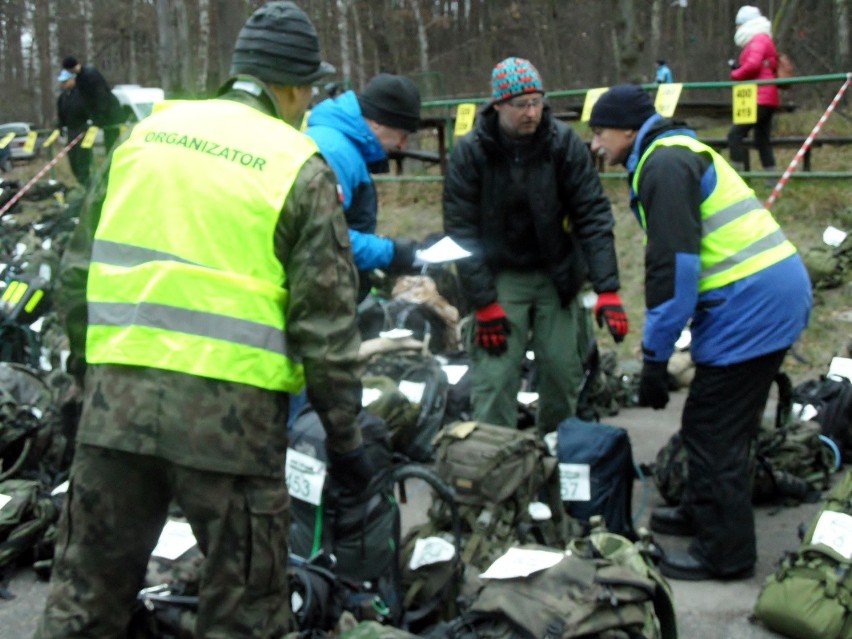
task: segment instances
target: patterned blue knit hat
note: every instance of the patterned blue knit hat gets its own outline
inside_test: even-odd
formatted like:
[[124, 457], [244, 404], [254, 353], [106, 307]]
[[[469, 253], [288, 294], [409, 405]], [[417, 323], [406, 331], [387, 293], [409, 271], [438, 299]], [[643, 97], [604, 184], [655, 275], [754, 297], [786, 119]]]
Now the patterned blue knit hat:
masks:
[[493, 70], [491, 81], [493, 102], [502, 102], [515, 96], [530, 93], [544, 93], [541, 77], [535, 67], [526, 59], [515, 57], [510, 57], [498, 63]]

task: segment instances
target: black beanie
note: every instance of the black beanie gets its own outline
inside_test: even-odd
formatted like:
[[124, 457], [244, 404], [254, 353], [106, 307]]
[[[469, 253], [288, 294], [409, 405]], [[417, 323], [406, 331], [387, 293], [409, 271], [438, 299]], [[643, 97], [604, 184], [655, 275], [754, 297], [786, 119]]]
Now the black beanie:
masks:
[[415, 84], [409, 79], [403, 76], [381, 73], [370, 80], [358, 97], [359, 102], [363, 116], [374, 121], [389, 127], [414, 132], [418, 131], [420, 116], [420, 94]]
[[62, 68], [68, 70], [74, 69], [78, 64], [78, 60], [73, 56], [66, 56], [62, 62]]
[[240, 31], [233, 51], [230, 72], [232, 76], [243, 74], [251, 75], [264, 82], [288, 86], [304, 86], [335, 72], [335, 67], [320, 60], [320, 47], [316, 29], [306, 14], [291, 1], [268, 2], [252, 14]]
[[588, 126], [594, 127], [639, 130], [646, 120], [657, 113], [648, 93], [638, 85], [626, 84], [614, 86], [600, 96], [593, 106]]

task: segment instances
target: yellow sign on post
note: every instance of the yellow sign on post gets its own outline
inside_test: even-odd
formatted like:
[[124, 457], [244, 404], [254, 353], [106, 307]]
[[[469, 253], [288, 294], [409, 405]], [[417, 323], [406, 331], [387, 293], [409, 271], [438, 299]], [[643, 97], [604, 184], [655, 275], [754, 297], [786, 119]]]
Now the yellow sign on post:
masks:
[[60, 129], [54, 129], [51, 133], [45, 140], [43, 144], [44, 148], [50, 147], [56, 140], [60, 134]]
[[33, 153], [34, 151], [38, 135], [37, 131], [33, 130], [28, 132], [26, 141], [23, 146], [23, 151], [26, 153]]
[[751, 83], [747, 84], [735, 85], [732, 88], [733, 102], [732, 112], [733, 112], [733, 124], [754, 124], [757, 120], [757, 84]]
[[95, 141], [99, 128], [95, 126], [90, 126], [87, 130], [79, 146], [84, 149], [90, 149], [94, 145]]
[[0, 149], [5, 149], [8, 145], [15, 137], [15, 132], [10, 132], [3, 137], [0, 141]]
[[682, 83], [667, 83], [662, 84], [658, 87], [654, 105], [657, 112], [667, 118], [671, 118], [674, 114], [682, 89]]
[[455, 126], [454, 129], [454, 137], [460, 137], [472, 130], [476, 114], [476, 105], [473, 103], [464, 103], [457, 106]]
[[587, 92], [581, 116], [581, 122], [588, 122], [590, 118], [592, 108], [600, 96], [607, 91], [609, 87], [603, 87], [599, 88], [589, 89]]

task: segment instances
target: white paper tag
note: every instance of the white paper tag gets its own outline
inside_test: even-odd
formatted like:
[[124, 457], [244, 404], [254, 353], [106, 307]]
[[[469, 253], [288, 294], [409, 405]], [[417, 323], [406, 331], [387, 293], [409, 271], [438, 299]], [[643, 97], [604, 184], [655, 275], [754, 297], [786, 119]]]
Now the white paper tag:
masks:
[[51, 492], [51, 496], [56, 496], [60, 494], [67, 493], [70, 483], [68, 479], [54, 488]]
[[313, 505], [319, 505], [321, 500], [323, 487], [326, 475], [326, 468], [324, 462], [288, 447], [285, 465], [285, 478], [290, 496]]
[[681, 351], [688, 350], [691, 344], [692, 339], [690, 330], [685, 328], [682, 331], [675, 343], [675, 348]]
[[304, 601], [300, 594], [294, 590], [291, 594], [291, 609], [294, 613], [298, 613], [302, 608]]
[[386, 331], [382, 331], [379, 333], [379, 337], [387, 339], [402, 339], [414, 336], [413, 335], [413, 331], [409, 329], [401, 328], [396, 328]]
[[560, 495], [562, 501], [589, 501], [591, 497], [590, 476], [590, 464], [585, 464], [559, 463], [560, 485]]
[[522, 391], [517, 394], [517, 401], [521, 404], [525, 406], [529, 406], [538, 400], [539, 396], [538, 392], [528, 392]]
[[552, 517], [552, 511], [548, 505], [542, 502], [535, 501], [530, 503], [528, 506], [528, 513], [533, 521], [549, 521]]
[[151, 554], [154, 556], [162, 557], [171, 560], [175, 560], [197, 543], [192, 531], [189, 523], [168, 520], [164, 526], [157, 544]]
[[442, 538], [434, 536], [416, 540], [414, 549], [409, 564], [410, 570], [416, 570], [423, 566], [449, 561], [455, 556], [455, 548], [453, 544]]
[[375, 388], [363, 387], [362, 392], [362, 406], [366, 407], [376, 401], [380, 398], [382, 393], [381, 390]]
[[833, 226], [829, 226], [824, 230], [823, 237], [823, 242], [828, 245], [834, 247], [840, 246], [846, 237], [847, 233]]
[[844, 378], [852, 382], [852, 358], [838, 357], [833, 357], [830, 364], [827, 376], [836, 379]]
[[820, 543], [830, 547], [848, 560], [852, 559], [852, 516], [847, 514], [833, 511], [824, 511], [817, 522], [812, 539], [812, 543]]
[[426, 386], [424, 382], [415, 382], [407, 380], [401, 380], [398, 385], [399, 390], [414, 404], [420, 404], [424, 394]]
[[446, 375], [450, 385], [456, 385], [462, 378], [469, 368], [469, 365], [454, 365], [449, 364], [441, 366]]
[[9, 503], [12, 499], [12, 497], [4, 494], [0, 494], [0, 509], [1, 509]]
[[504, 555], [500, 557], [483, 573], [478, 576], [482, 578], [495, 579], [507, 579], [528, 576], [533, 573], [553, 567], [564, 558], [565, 554], [560, 552], [515, 548], [510, 548]]
[[818, 410], [814, 405], [810, 404], [803, 405], [796, 402], [792, 403], [792, 409], [793, 413], [800, 421], [805, 422], [812, 420], [818, 415]]

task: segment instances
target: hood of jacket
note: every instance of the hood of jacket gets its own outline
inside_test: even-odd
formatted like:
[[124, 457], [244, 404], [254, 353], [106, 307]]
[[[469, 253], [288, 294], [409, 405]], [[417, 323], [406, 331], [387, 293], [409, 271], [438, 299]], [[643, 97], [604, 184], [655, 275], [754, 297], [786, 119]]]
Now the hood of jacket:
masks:
[[342, 133], [356, 148], [367, 164], [372, 164], [385, 161], [387, 157], [377, 138], [369, 127], [361, 112], [356, 95], [353, 91], [348, 91], [335, 98], [330, 98], [322, 101], [311, 110], [307, 123], [308, 127], [326, 126]]

